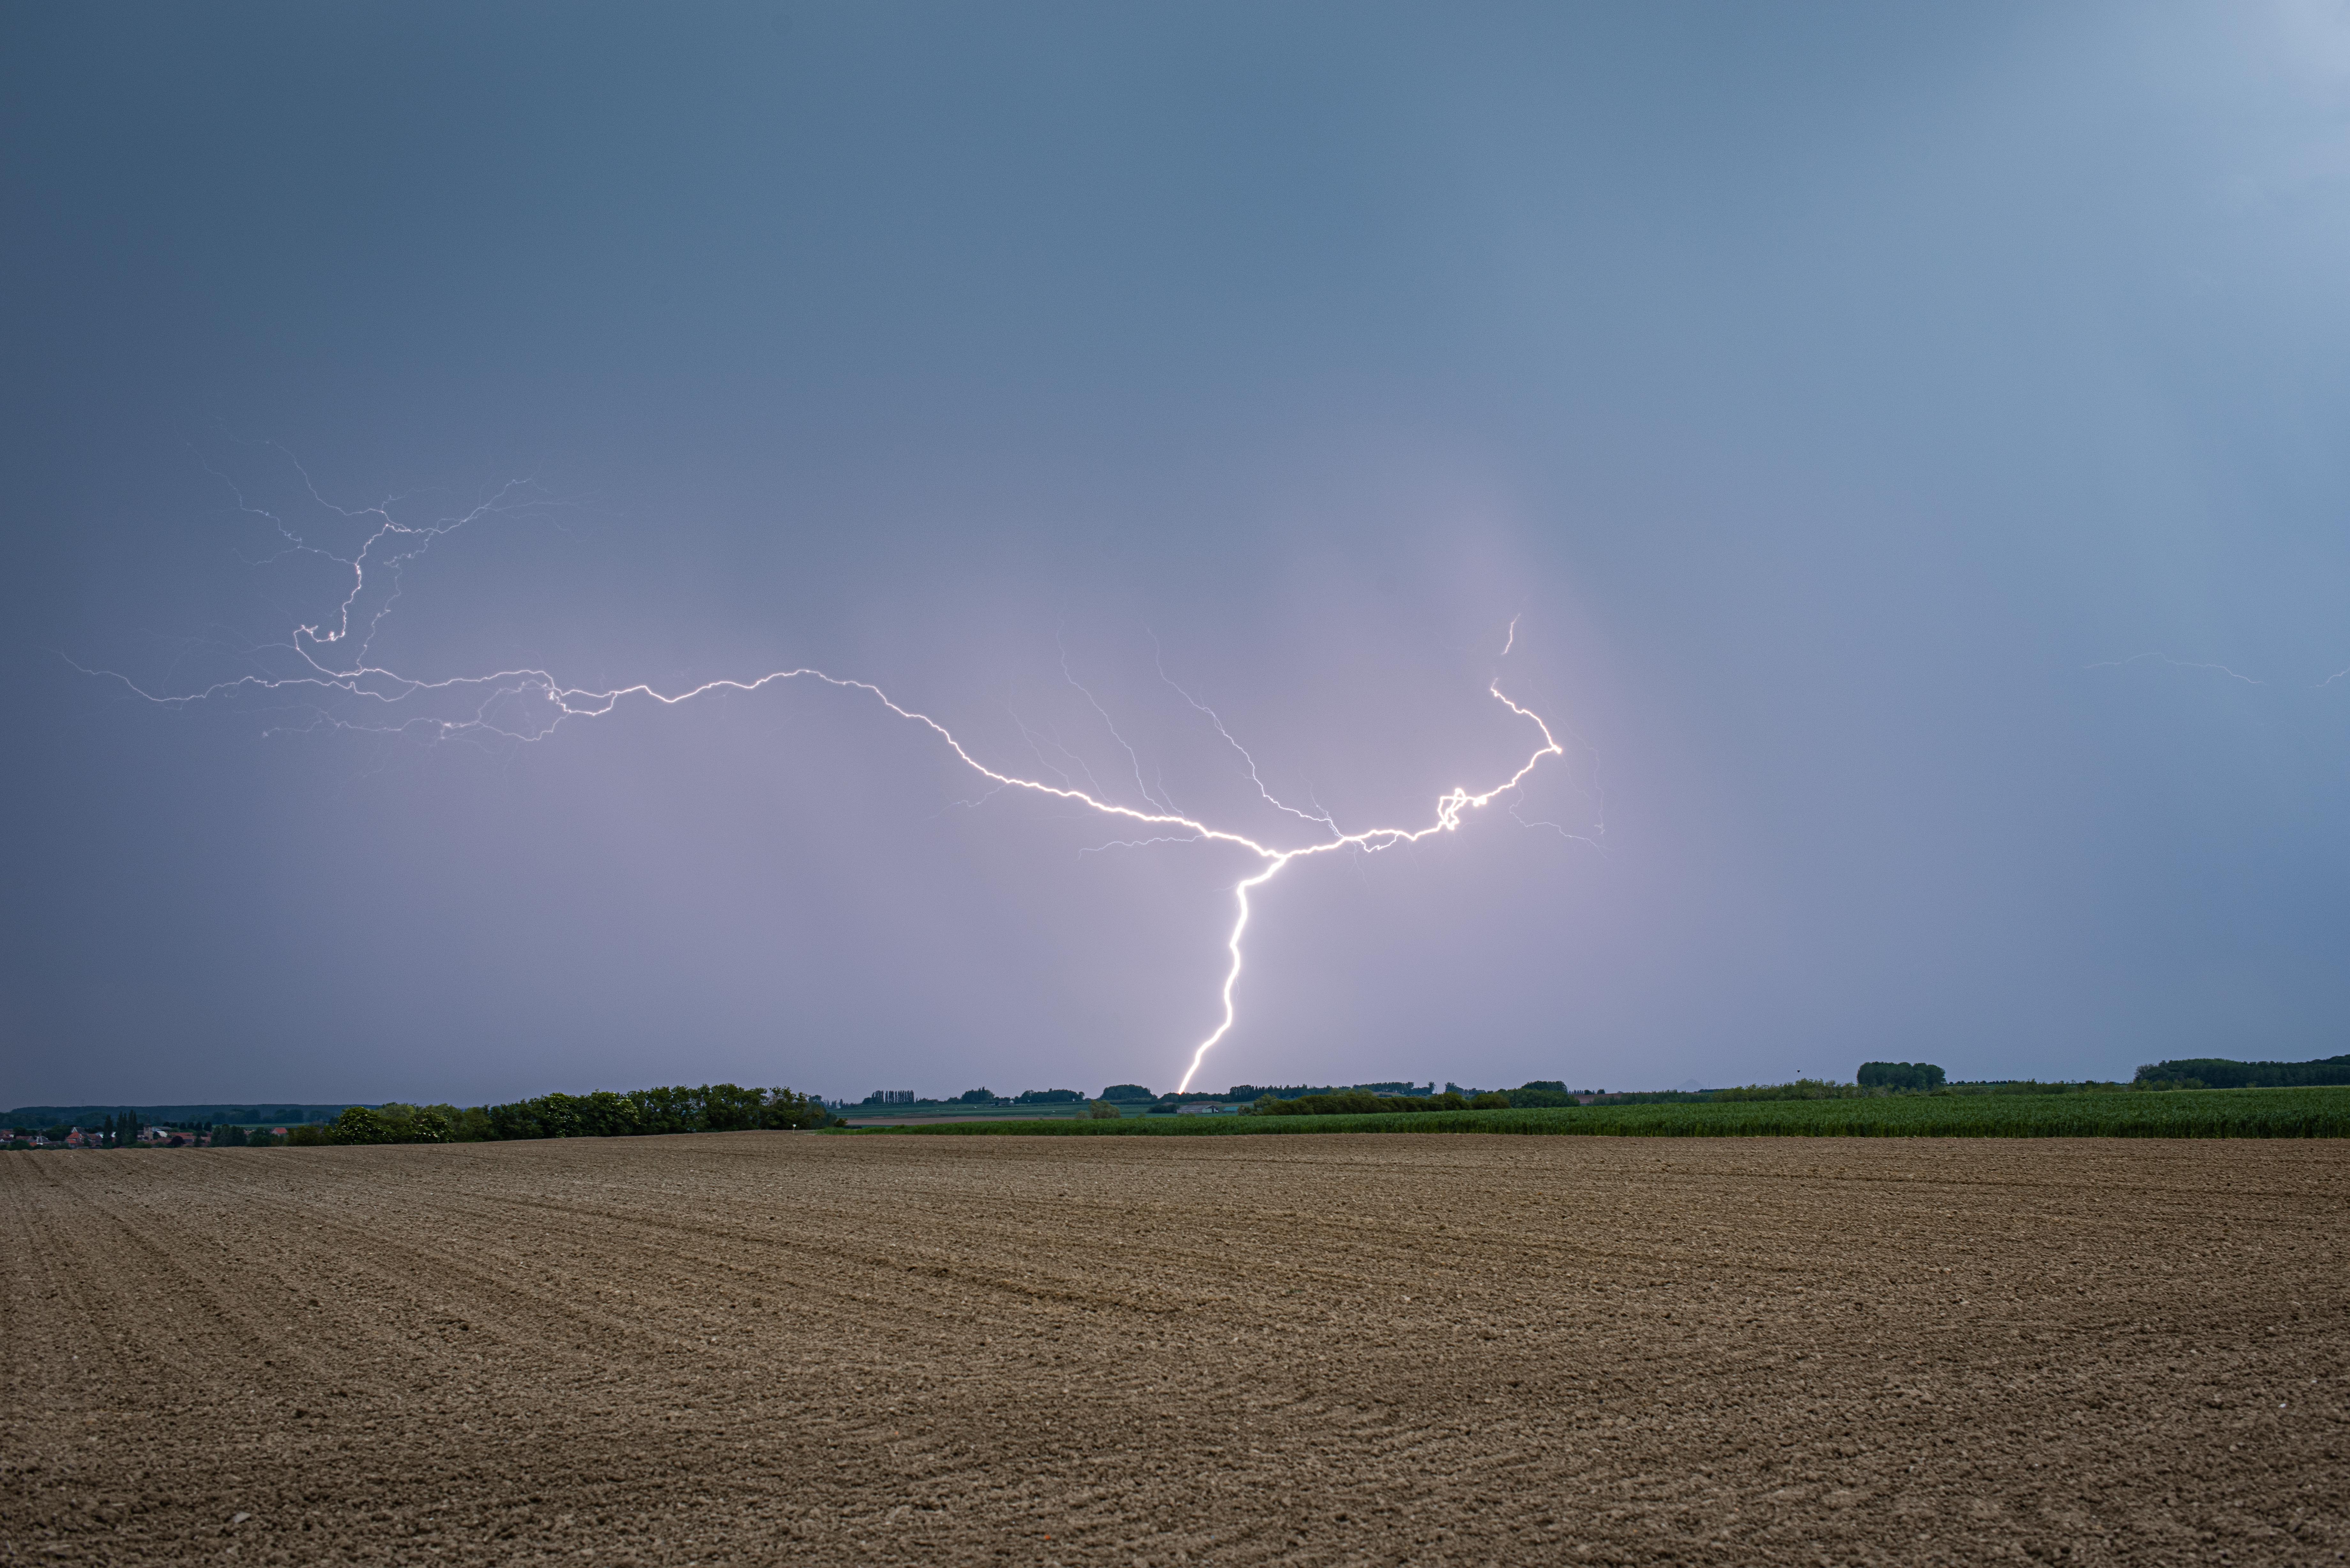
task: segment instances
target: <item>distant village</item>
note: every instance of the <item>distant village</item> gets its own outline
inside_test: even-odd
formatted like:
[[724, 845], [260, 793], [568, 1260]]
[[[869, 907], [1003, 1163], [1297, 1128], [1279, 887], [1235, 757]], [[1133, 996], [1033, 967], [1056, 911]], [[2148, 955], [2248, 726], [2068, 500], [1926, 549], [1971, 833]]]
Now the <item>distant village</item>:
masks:
[[0, 1127], [0, 1148], [16, 1149], [227, 1147], [265, 1147], [286, 1142], [290, 1130], [286, 1127], [262, 1127], [207, 1124], [140, 1124], [133, 1118], [112, 1119], [92, 1127], [61, 1124], [44, 1128]]

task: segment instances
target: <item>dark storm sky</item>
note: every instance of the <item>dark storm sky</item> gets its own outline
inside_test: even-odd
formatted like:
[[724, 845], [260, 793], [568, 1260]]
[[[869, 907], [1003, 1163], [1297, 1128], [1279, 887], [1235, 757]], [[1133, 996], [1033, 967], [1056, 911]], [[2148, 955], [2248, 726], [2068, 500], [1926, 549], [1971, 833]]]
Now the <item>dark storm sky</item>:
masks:
[[1005, 769], [1088, 776], [1133, 800], [1135, 770], [1060, 663], [1102, 701], [1156, 790], [1251, 832], [1294, 834], [1152, 663], [1218, 709], [1280, 794], [1318, 801], [1346, 826], [1427, 819], [1439, 789], [1507, 776], [1527, 733], [1482, 693], [1492, 675], [1576, 738], [1509, 815], [1409, 852], [1295, 865], [1260, 898], [1236, 1028], [1201, 1083], [1427, 1078], [1631, 1087], [1849, 1075], [1863, 1058], [1932, 1059], [1959, 1077], [2115, 1075], [2167, 1054], [2303, 1056], [2345, 1050], [2350, 726], [2350, 14], [2339, 5], [9, 5], [0, 58], [7, 825], [0, 881], [0, 1103], [258, 1097], [458, 1099], [727, 1077], [827, 1093], [1170, 1084], [1213, 1019], [1237, 855], [1198, 844], [1099, 850], [1119, 833], [1077, 811], [978, 792], [927, 737], [864, 701], [802, 685], [570, 723], [528, 744], [359, 733], [353, 710], [283, 694], [157, 707], [76, 663], [171, 692], [265, 669], [348, 587], [327, 556], [287, 551], [264, 510], [321, 552], [354, 550], [364, 530], [313, 498], [430, 524], [523, 479], [537, 501], [442, 537], [406, 574], [375, 654], [426, 680], [531, 664], [575, 686], [681, 685], [806, 662], [882, 684]]

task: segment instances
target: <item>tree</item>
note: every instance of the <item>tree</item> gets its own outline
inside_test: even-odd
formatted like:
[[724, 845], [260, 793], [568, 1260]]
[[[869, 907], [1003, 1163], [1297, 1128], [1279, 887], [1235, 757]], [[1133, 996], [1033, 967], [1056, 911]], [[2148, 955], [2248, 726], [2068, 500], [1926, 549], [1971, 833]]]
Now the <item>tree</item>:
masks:
[[743, 1088], [730, 1083], [705, 1085], [700, 1092], [702, 1107], [702, 1128], [708, 1131], [745, 1130], [759, 1127], [766, 1108], [766, 1096], [762, 1090]]
[[965, 1091], [957, 1097], [960, 1103], [970, 1104], [993, 1104], [996, 1097], [992, 1090], [984, 1087], [980, 1087]]
[[1880, 1087], [1920, 1091], [1941, 1087], [1945, 1080], [1944, 1070], [1938, 1065], [1922, 1063], [1870, 1062], [1860, 1064], [1855, 1080], [1860, 1087]]
[[839, 1121], [816, 1099], [779, 1086], [769, 1090], [760, 1126], [775, 1129], [823, 1127]]
[[1151, 1090], [1138, 1084], [1121, 1084], [1108, 1085], [1102, 1093], [1101, 1099], [1114, 1103], [1149, 1103], [1157, 1097]]
[[346, 1107], [332, 1126], [331, 1139], [338, 1143], [366, 1145], [395, 1142], [390, 1124], [375, 1108], [360, 1106]]
[[1123, 1114], [1119, 1106], [1106, 1100], [1097, 1100], [1089, 1104], [1087, 1114], [1091, 1119], [1119, 1119]]
[[2171, 1060], [2139, 1067], [2134, 1081], [2147, 1085], [2182, 1087], [2189, 1084], [2217, 1088], [2256, 1086], [2316, 1086], [2350, 1085], [2350, 1055], [2336, 1056], [2298, 1063], [2240, 1061], [2218, 1058]]
[[391, 1101], [375, 1108], [386, 1136], [378, 1141], [403, 1143], [446, 1141], [453, 1107], [446, 1106], [419, 1106]]
[[421, 1106], [395, 1102], [374, 1107], [357, 1106], [347, 1107], [331, 1126], [331, 1142], [359, 1145], [443, 1142], [448, 1138], [451, 1107], [443, 1106]]
[[459, 1110], [452, 1106], [434, 1107], [445, 1139], [464, 1140], [622, 1136], [712, 1131], [820, 1127], [837, 1121], [818, 1101], [784, 1087], [764, 1089], [721, 1083], [695, 1087], [671, 1085], [628, 1092], [597, 1091], [581, 1096], [555, 1093], [515, 1103]]

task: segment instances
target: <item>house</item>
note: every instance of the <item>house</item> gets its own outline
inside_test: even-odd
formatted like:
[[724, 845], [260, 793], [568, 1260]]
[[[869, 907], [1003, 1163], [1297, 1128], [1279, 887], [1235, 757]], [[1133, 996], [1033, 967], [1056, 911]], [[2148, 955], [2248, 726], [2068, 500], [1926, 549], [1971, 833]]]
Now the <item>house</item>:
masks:
[[1236, 1115], [1238, 1106], [1226, 1102], [1201, 1101], [1186, 1103], [1179, 1106], [1177, 1115]]

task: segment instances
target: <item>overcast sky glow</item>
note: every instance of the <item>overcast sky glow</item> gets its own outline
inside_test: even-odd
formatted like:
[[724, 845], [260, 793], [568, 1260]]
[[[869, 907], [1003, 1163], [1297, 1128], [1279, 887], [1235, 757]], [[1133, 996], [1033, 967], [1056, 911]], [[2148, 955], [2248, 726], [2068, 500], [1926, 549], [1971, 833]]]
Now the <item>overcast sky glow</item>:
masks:
[[573, 688], [678, 687], [813, 664], [941, 718], [983, 759], [1280, 828], [1238, 756], [1161, 674], [1216, 710], [1277, 795], [1352, 826], [1427, 818], [1440, 792], [1514, 769], [1525, 735], [1484, 693], [1513, 616], [1506, 688], [1558, 726], [1567, 754], [1513, 806], [1415, 848], [1293, 866], [1258, 899], [1236, 1025], [1202, 1082], [1734, 1083], [1925, 1058], [1960, 1077], [2121, 1075], [2158, 1056], [2332, 1054], [2350, 1006], [2350, 9], [2277, 5], [1013, 6], [839, 5], [12, 7], [0, 67], [7, 545], [0, 1104], [265, 1097], [464, 1100], [726, 1077], [827, 1094], [1173, 1083], [1216, 1013], [1233, 885], [1254, 861], [1212, 843], [1113, 849], [1093, 814], [984, 793], [931, 739], [834, 691], [791, 687], [624, 710], [524, 742], [363, 734], [255, 695], [159, 709], [69, 660], [177, 691], [258, 669], [346, 591], [331, 559], [286, 550], [273, 518], [332, 551], [355, 548], [378, 502], [417, 522], [513, 501], [409, 564], [377, 650], [425, 679], [530, 666]]

